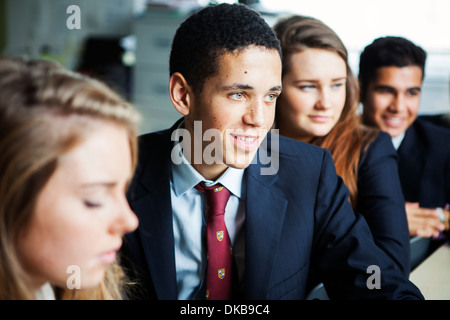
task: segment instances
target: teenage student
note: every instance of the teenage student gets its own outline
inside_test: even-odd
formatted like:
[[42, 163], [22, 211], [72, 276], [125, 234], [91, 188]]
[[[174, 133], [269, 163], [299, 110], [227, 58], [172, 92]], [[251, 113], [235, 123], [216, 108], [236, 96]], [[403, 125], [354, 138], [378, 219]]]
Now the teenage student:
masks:
[[422, 85], [425, 74], [426, 51], [406, 38], [389, 36], [376, 39], [363, 50], [360, 57], [359, 79], [361, 86], [361, 101], [363, 105], [363, 121], [368, 125], [377, 127], [386, 132], [390, 135], [399, 157], [399, 175], [406, 203], [405, 203], [410, 235], [427, 238], [432, 237], [442, 237], [442, 231], [449, 229], [450, 179], [450, 131], [443, 127], [438, 126], [417, 117], [419, 109]]
[[0, 58], [0, 290], [0, 299], [16, 300], [29, 299], [122, 299], [126, 293], [126, 279], [116, 257], [122, 243], [123, 235], [136, 229], [138, 222], [127, 201], [125, 194], [136, 164], [137, 150], [136, 134], [139, 117], [137, 111], [102, 83], [73, 73], [52, 62], [36, 60], [26, 61], [19, 58]]
[[396, 153], [388, 134], [361, 124], [358, 112], [359, 94], [358, 80], [353, 74], [348, 63], [348, 56], [346, 48], [336, 33], [321, 21], [311, 17], [292, 16], [280, 20], [274, 27], [281, 44], [283, 55], [283, 64], [282, 81], [283, 91], [277, 101], [276, 125], [281, 135], [326, 148], [331, 152], [337, 171], [350, 191], [350, 201], [355, 212], [364, 216], [372, 232], [376, 244], [388, 254], [405, 274], [409, 274], [410, 252], [409, 236], [403, 197], [398, 174]]
[[[139, 140], [139, 164], [128, 195], [130, 204], [141, 222], [136, 232], [128, 235], [124, 252], [134, 266], [144, 297], [154, 299], [304, 299], [309, 271], [313, 266], [319, 270], [331, 299], [423, 299], [420, 291], [412, 284], [389, 256], [375, 244], [370, 229], [364, 219], [355, 215], [348, 200], [348, 190], [336, 173], [332, 157], [327, 150], [268, 133], [274, 122], [276, 100], [282, 90], [280, 45], [275, 33], [259, 14], [244, 5], [221, 4], [204, 8], [187, 18], [179, 27], [174, 37], [171, 50], [169, 91], [172, 104], [183, 117], [169, 129], [141, 136]], [[370, 267], [375, 265], [381, 271], [379, 290], [367, 285]]]

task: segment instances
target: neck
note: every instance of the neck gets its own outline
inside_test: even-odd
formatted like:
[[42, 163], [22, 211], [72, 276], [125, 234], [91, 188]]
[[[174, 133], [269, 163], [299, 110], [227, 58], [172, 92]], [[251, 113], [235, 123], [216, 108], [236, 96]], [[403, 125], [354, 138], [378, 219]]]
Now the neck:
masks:
[[225, 171], [229, 167], [224, 164], [213, 164], [209, 165], [204, 163], [199, 164], [191, 163], [192, 167], [206, 179], [209, 180], [213, 181], [217, 180]]

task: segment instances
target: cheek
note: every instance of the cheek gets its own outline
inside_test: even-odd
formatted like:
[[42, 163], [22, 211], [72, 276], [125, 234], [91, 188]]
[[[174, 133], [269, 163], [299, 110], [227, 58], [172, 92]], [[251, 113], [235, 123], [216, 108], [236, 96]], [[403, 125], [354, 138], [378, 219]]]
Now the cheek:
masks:
[[96, 236], [101, 236], [96, 215], [87, 209], [79, 198], [65, 192], [61, 192], [59, 197], [52, 196], [58, 192], [53, 187], [53, 192], [44, 194], [37, 203], [35, 214], [34, 235], [42, 237], [42, 242], [46, 243], [48, 247], [52, 247], [61, 251], [68, 253], [73, 252], [75, 257], [78, 252], [89, 251], [95, 244], [94, 240]]
[[[45, 203], [38, 203], [36, 210], [34, 219], [30, 228], [21, 240], [20, 253], [25, 266], [29, 273], [38, 278], [61, 286], [65, 285], [66, 281], [69, 276], [68, 271], [71, 266], [76, 266], [83, 270], [87, 271], [95, 255], [95, 251], [96, 238], [101, 237], [100, 230], [94, 227], [98, 224], [95, 219], [87, 219], [86, 213], [63, 199], [60, 201], [51, 202], [51, 207], [45, 205]], [[86, 271], [85, 275], [89, 275]]]
[[300, 94], [294, 90], [289, 90], [284, 97], [282, 104], [282, 108], [293, 116], [297, 117], [301, 116], [307, 112], [307, 111], [312, 109], [314, 105], [314, 100], [306, 95]]
[[345, 90], [341, 90], [337, 95], [337, 107], [338, 105], [341, 111], [342, 111], [346, 102], [346, 98], [347, 98]]
[[[205, 129], [213, 128], [218, 130], [220, 133], [224, 130], [229, 128], [233, 128], [234, 126], [242, 121], [241, 116], [238, 112], [235, 112], [231, 110], [228, 112], [218, 112], [212, 113], [208, 120], [203, 123]], [[224, 107], [223, 110], [227, 110]]]
[[407, 104], [408, 110], [408, 112], [411, 114], [409, 115], [415, 116], [417, 115], [420, 107], [420, 98], [418, 97], [414, 97], [410, 99]]
[[75, 235], [67, 233], [65, 228], [58, 223], [58, 221], [53, 221], [50, 228], [49, 224], [44, 225], [37, 223], [28, 231], [20, 241], [19, 252], [22, 262], [26, 270], [36, 279], [41, 281], [54, 283], [60, 285], [64, 283], [67, 278], [67, 268], [71, 265], [79, 262], [79, 247]]
[[275, 115], [276, 107], [275, 105], [271, 106], [270, 106], [266, 109], [264, 117], [265, 117], [265, 124], [267, 129], [268, 129], [269, 131], [273, 124], [275, 119]]
[[225, 106], [222, 108], [216, 108], [213, 110], [209, 110], [209, 113], [196, 114], [191, 118], [191, 122], [198, 123], [199, 120], [203, 132], [209, 129], [215, 128], [221, 130], [222, 128], [226, 128], [226, 124], [230, 121], [230, 113], [221, 112], [221, 110], [226, 110]]
[[341, 115], [345, 105], [346, 101], [346, 97], [345, 90], [344, 92], [340, 92], [335, 94], [332, 101], [332, 106], [334, 110], [335, 114], [335, 117], [339, 119], [340, 115]]
[[378, 95], [374, 95], [369, 101], [369, 108], [370, 113], [376, 117], [378, 116], [379, 117], [386, 110], [389, 105], [389, 99], [385, 97]]
[[221, 131], [226, 128], [225, 125], [228, 121], [227, 121], [226, 117], [222, 116], [218, 115], [220, 116], [213, 116], [212, 118], [212, 122], [211, 124], [207, 124], [208, 128], [215, 128], [220, 131]]

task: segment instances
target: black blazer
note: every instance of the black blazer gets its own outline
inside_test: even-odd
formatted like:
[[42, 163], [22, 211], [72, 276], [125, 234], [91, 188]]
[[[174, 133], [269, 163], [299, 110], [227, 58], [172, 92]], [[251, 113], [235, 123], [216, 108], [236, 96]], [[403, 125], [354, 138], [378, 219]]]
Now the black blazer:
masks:
[[400, 182], [398, 170], [398, 157], [395, 149], [392, 143], [390, 135], [384, 132], [379, 132], [378, 136], [371, 142], [366, 151], [362, 153], [361, 159], [359, 163], [357, 180], [358, 194], [358, 199], [356, 211], [362, 214], [368, 223], [374, 237], [376, 244], [386, 252], [396, 263], [399, 268], [408, 276], [410, 271], [410, 241], [409, 232], [405, 208], [405, 203]]
[[429, 121], [437, 125], [442, 126], [448, 128], [450, 128], [450, 111], [449, 113], [445, 113], [430, 115], [420, 115], [418, 118], [428, 121]]
[[[260, 169], [270, 167], [271, 163], [264, 166], [259, 158], [247, 168], [244, 176], [247, 186], [246, 197], [245, 248], [245, 299], [304, 299], [310, 266], [319, 270], [330, 299], [424, 299], [420, 292], [396, 266], [394, 262], [375, 244], [366, 221], [359, 215], [354, 214], [348, 201], [348, 190], [336, 174], [331, 155], [327, 150], [269, 133], [266, 139], [269, 154], [279, 159], [279, 170], [270, 175], [262, 175]], [[138, 167], [128, 194], [131, 207], [138, 216], [140, 224], [136, 231], [126, 236], [122, 252], [124, 258], [136, 272], [143, 292], [135, 298], [177, 299], [177, 293], [172, 215], [170, 195], [172, 132], [179, 124], [175, 124], [171, 129], [141, 136], [139, 145], [140, 151]], [[372, 273], [367, 268], [372, 265], [378, 266], [381, 271], [381, 289], [369, 289], [366, 284]], [[272, 149], [272, 143], [278, 139], [279, 149]]]
[[402, 142], [397, 151], [399, 156], [399, 173], [405, 200], [409, 202], [419, 202], [420, 206], [430, 208], [443, 207], [447, 204], [450, 204], [450, 130], [433, 124], [422, 119], [418, 118], [408, 129]]

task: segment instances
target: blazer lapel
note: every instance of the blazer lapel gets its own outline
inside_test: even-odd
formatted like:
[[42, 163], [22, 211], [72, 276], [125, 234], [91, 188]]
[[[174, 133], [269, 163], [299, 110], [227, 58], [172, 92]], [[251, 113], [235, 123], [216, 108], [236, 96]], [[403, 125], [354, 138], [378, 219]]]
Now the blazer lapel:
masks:
[[152, 140], [152, 145], [139, 146], [145, 148], [149, 148], [151, 154], [148, 158], [140, 182], [148, 191], [147, 195], [132, 204], [136, 211], [146, 213], [139, 215], [140, 224], [139, 233], [146, 259], [158, 299], [169, 300], [176, 300], [178, 295], [177, 291], [172, 218], [172, 214], [170, 193], [171, 161], [170, 157], [172, 146], [170, 138], [172, 130], [168, 130], [162, 134], [159, 140]]
[[[177, 291], [171, 202], [170, 195], [171, 160], [170, 158], [172, 146], [170, 138], [172, 132], [178, 125], [178, 121], [171, 129], [162, 134], [160, 138], [140, 147], [147, 149], [155, 156], [149, 156], [139, 183], [149, 192], [131, 205], [138, 215], [140, 222], [139, 234], [145, 254], [146, 259], [158, 299], [166, 299], [173, 300], [177, 299]], [[247, 299], [266, 299], [271, 270], [274, 254], [278, 245], [287, 205], [287, 200], [277, 193], [275, 188], [270, 188], [278, 179], [278, 175], [261, 175], [262, 166], [259, 162], [249, 166], [244, 177], [247, 181], [246, 194], [246, 230], [245, 295]]]
[[399, 174], [403, 192], [406, 201], [415, 202], [419, 201], [420, 188], [425, 165], [425, 160], [426, 154], [423, 143], [417, 131], [416, 124], [413, 124], [406, 132], [405, 136], [398, 150], [399, 160]]
[[270, 188], [278, 179], [278, 175], [261, 175], [260, 170], [263, 167], [257, 164], [249, 167], [247, 171], [246, 215], [246, 231], [245, 293], [246, 299], [266, 299], [275, 250], [277, 249], [288, 201], [276, 192], [276, 188]]

